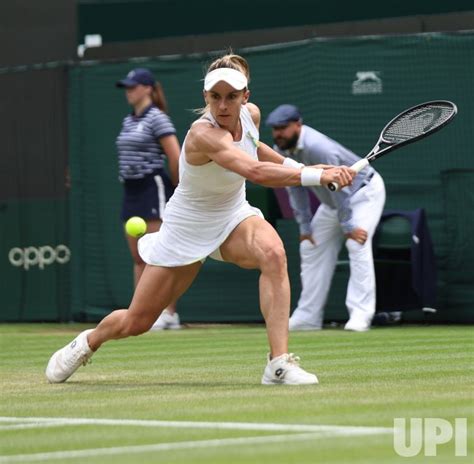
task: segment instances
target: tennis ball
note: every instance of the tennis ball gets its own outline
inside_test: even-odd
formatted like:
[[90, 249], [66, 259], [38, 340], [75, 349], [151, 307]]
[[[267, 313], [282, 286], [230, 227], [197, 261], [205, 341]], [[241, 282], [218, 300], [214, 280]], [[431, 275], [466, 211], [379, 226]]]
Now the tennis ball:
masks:
[[136, 217], [132, 217], [126, 222], [125, 227], [126, 232], [131, 236], [136, 238], [140, 237], [146, 233], [147, 227], [146, 222], [140, 217], [134, 216]]

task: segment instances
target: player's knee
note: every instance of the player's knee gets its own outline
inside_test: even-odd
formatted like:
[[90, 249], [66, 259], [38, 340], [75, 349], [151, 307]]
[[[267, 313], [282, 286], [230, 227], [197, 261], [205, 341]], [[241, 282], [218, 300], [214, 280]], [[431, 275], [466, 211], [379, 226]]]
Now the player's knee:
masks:
[[137, 336], [142, 334], [148, 331], [151, 327], [153, 323], [148, 321], [144, 318], [139, 318], [132, 315], [128, 315], [122, 325], [122, 331], [123, 335], [128, 336]]
[[287, 263], [286, 253], [282, 244], [278, 244], [265, 250], [262, 257], [262, 269], [265, 268], [272, 270], [274, 272], [278, 272], [285, 271], [286, 273]]

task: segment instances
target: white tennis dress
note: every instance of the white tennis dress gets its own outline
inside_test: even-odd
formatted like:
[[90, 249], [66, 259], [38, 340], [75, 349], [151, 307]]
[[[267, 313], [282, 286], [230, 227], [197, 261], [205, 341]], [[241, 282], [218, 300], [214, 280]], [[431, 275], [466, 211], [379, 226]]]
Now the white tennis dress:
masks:
[[[179, 164], [180, 182], [165, 208], [162, 225], [160, 231], [144, 235], [138, 242], [139, 255], [147, 264], [168, 267], [176, 267], [190, 264], [210, 256], [221, 260], [219, 248], [233, 230], [246, 218], [256, 215], [264, 217], [260, 210], [251, 206], [246, 199], [245, 178], [220, 166], [213, 161], [201, 166], [190, 165], [186, 160], [186, 138], [180, 154]], [[257, 144], [259, 133], [247, 108], [242, 106], [240, 116], [242, 128], [242, 139], [233, 144], [253, 158], [257, 160]], [[206, 113], [203, 117], [194, 123], [207, 122], [219, 127], [217, 123], [210, 113]]]

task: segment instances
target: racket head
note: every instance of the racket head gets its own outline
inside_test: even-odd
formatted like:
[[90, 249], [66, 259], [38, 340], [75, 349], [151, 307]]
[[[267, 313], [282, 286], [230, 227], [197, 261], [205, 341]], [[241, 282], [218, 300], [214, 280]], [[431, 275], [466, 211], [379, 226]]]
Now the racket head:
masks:
[[[376, 144], [369, 154], [364, 158], [368, 164], [374, 161], [381, 156], [401, 146], [414, 142], [431, 134], [439, 130], [450, 122], [457, 114], [457, 107], [453, 102], [446, 100], [435, 100], [413, 106], [399, 114], [386, 124], [382, 131]], [[340, 189], [337, 183], [332, 183], [327, 186], [332, 191], [336, 191]], [[361, 160], [353, 166], [357, 166]]]
[[439, 130], [451, 121], [457, 113], [457, 107], [453, 102], [445, 100], [434, 100], [417, 105], [404, 111], [392, 119], [383, 129], [380, 136], [380, 141], [389, 145], [403, 145], [413, 142], [429, 135]]

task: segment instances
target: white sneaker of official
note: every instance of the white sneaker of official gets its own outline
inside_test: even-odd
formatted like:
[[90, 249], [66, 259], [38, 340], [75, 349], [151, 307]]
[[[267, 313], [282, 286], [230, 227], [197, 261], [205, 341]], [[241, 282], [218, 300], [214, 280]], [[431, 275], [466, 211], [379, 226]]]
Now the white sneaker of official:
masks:
[[299, 365], [300, 358], [292, 353], [286, 353], [270, 360], [270, 354], [267, 358], [267, 365], [265, 368], [261, 383], [265, 385], [285, 384], [286, 385], [300, 385], [317, 384], [319, 383], [316, 375], [309, 373], [302, 369]]
[[344, 327], [344, 330], [348, 331], [359, 332], [365, 332], [370, 330], [370, 323], [358, 320], [352, 318], [348, 320]]
[[179, 317], [178, 312], [172, 313], [167, 309], [165, 309], [150, 329], [150, 331], [164, 330], [168, 329], [172, 330], [181, 329], [180, 321]]
[[48, 363], [46, 370], [46, 377], [50, 383], [61, 383], [65, 381], [82, 365], [86, 365], [86, 364], [93, 354], [93, 352], [90, 348], [87, 341], [87, 335], [94, 329], [90, 329], [80, 333], [73, 341], [53, 354]]
[[292, 331], [312, 331], [321, 330], [322, 326], [320, 325], [316, 325], [310, 324], [304, 321], [298, 320], [298, 318], [296, 317], [290, 317], [289, 322], [289, 330]]

